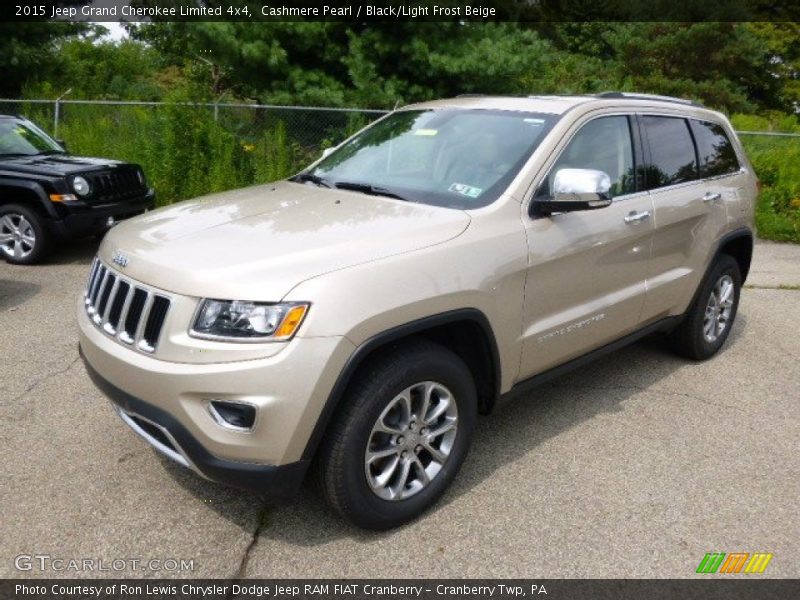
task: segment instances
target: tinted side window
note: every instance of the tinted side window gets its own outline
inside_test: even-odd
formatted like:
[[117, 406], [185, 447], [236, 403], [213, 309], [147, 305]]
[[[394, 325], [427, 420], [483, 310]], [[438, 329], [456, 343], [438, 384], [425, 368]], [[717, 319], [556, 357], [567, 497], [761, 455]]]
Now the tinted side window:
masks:
[[575, 135], [561, 154], [537, 192], [536, 197], [551, 197], [555, 173], [562, 168], [593, 169], [602, 171], [609, 175], [612, 184], [610, 192], [612, 197], [635, 191], [633, 148], [628, 116], [609, 116], [594, 119], [582, 127]]
[[701, 177], [710, 177], [734, 172], [739, 170], [740, 166], [734, 149], [723, 127], [714, 123], [693, 120], [691, 122], [698, 150]]
[[643, 121], [649, 145], [651, 158], [650, 163], [647, 167], [647, 181], [650, 189], [698, 179], [698, 174], [694, 143], [690, 133], [687, 121], [682, 118], [672, 117], [644, 116]]

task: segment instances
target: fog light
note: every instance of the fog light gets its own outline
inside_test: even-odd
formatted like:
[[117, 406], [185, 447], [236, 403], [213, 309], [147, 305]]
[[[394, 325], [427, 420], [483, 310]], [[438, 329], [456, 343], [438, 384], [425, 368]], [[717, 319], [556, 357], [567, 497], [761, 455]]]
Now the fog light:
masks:
[[107, 219], [106, 223], [106, 227], [109, 228], [113, 227], [115, 225], [116, 221], [114, 217], [113, 216], [109, 216]]
[[216, 422], [223, 427], [240, 431], [248, 431], [252, 429], [255, 422], [256, 414], [256, 410], [255, 406], [245, 403], [219, 400], [211, 400], [209, 403], [209, 411]]

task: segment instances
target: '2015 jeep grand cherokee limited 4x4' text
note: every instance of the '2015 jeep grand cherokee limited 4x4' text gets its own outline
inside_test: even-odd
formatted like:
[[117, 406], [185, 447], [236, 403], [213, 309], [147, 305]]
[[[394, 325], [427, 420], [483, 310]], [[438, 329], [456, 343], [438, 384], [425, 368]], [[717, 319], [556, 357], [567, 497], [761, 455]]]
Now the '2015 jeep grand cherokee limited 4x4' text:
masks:
[[417, 516], [443, 493], [465, 458], [479, 412], [489, 412], [499, 396], [526, 383], [537, 383], [651, 332], [666, 332], [677, 351], [694, 360], [714, 356], [729, 335], [751, 259], [756, 178], [725, 116], [678, 99], [609, 93], [598, 96], [509, 98], [473, 97], [429, 102], [394, 111], [346, 141], [291, 180], [207, 196], [156, 211], [118, 225], [104, 239], [79, 302], [80, 346], [90, 375], [113, 402], [122, 419], [157, 450], [208, 478], [280, 498], [295, 491], [315, 459], [325, 495], [339, 512], [363, 528], [389, 528]]
[[53, 247], [54, 242], [104, 232], [120, 219], [136, 215], [154, 207], [155, 193], [147, 184], [144, 173], [139, 166], [109, 159], [81, 157], [67, 154], [62, 142], [55, 141], [29, 120], [16, 116], [0, 115], [0, 257], [14, 264], [33, 264], [41, 261]]

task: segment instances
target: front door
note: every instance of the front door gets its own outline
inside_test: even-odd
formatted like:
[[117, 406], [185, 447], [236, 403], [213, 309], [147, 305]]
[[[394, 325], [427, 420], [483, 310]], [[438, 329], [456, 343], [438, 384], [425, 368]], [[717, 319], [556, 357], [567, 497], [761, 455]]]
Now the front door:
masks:
[[653, 229], [653, 207], [650, 194], [640, 190], [636, 180], [638, 148], [633, 142], [632, 118], [627, 115], [593, 117], [576, 126], [576, 132], [555, 161], [535, 194], [544, 199], [551, 195], [554, 175], [561, 168], [597, 169], [608, 174], [612, 183], [613, 204], [603, 209], [555, 214], [533, 219], [525, 215], [529, 259], [523, 315], [523, 344], [520, 379], [527, 378], [603, 345], [634, 330], [639, 325], [646, 292], [646, 281]]

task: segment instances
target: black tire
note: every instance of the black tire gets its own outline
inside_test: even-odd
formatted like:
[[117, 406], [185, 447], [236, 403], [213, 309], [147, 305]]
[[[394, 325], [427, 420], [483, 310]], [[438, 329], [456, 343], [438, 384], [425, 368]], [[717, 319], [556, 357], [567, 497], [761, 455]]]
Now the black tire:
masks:
[[[51, 243], [50, 235], [45, 226], [42, 217], [34, 210], [22, 205], [9, 204], [0, 206], [0, 255], [8, 262], [14, 264], [29, 265], [38, 263], [46, 256], [50, 249]], [[18, 230], [23, 234], [25, 238], [7, 240], [7, 236], [14, 236]]]
[[[693, 303], [682, 322], [669, 336], [671, 346], [677, 353], [692, 360], [704, 360], [710, 358], [719, 351], [730, 333], [738, 308], [742, 281], [741, 274], [737, 261], [729, 255], [721, 254], [700, 286], [699, 291]], [[706, 336], [706, 312], [711, 300], [711, 296], [719, 282], [726, 277], [731, 279], [733, 285], [732, 298], [729, 315], [725, 320], [726, 326], [710, 341]]]
[[[320, 473], [323, 492], [334, 509], [357, 526], [368, 529], [381, 530], [398, 526], [415, 518], [437, 501], [456, 475], [468, 451], [477, 416], [477, 398], [474, 381], [468, 368], [458, 356], [438, 344], [421, 339], [406, 342], [389, 350], [362, 367], [351, 386], [320, 450]], [[373, 429], [388, 407], [394, 404], [399, 394], [411, 386], [416, 391], [424, 381], [442, 385], [456, 403], [457, 415], [454, 437], [449, 444], [449, 454], [446, 459], [434, 466], [438, 471], [425, 486], [421, 482], [421, 472], [412, 464], [413, 473], [408, 481], [417, 477], [420, 491], [412, 491], [412, 487], [397, 483], [398, 496], [411, 493], [409, 497], [392, 500], [381, 498], [371, 486], [367, 475], [366, 452], [375, 439]], [[407, 451], [408, 461], [417, 461], [420, 469], [424, 460], [433, 460], [419, 444], [415, 449], [416, 457]], [[400, 447], [411, 442], [410, 434], [402, 443], [397, 436], [388, 436]], [[419, 421], [413, 434], [422, 433], [423, 419]], [[441, 400], [431, 394], [431, 406], [438, 406]], [[423, 413], [418, 399], [411, 402], [420, 409], [409, 414]], [[428, 409], [426, 415], [431, 416], [437, 411]], [[396, 459], [402, 463], [399, 450]]]

